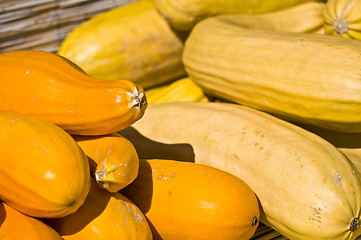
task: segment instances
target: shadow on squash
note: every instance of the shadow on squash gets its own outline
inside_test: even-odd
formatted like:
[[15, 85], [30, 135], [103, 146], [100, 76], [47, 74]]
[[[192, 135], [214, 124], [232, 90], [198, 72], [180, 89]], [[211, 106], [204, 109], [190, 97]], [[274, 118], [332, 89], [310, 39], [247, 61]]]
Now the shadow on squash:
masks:
[[65, 217], [53, 219], [42, 219], [45, 223], [49, 225], [53, 228], [62, 236], [72, 235], [80, 231], [85, 227], [92, 221], [98, 217], [105, 209], [112, 195], [103, 189], [99, 188], [94, 178], [92, 177], [91, 189], [84, 203], [76, 212]]
[[144, 136], [140, 133], [133, 127], [129, 127], [125, 129], [118, 132], [121, 135], [128, 139], [134, 146], [137, 152], [140, 159], [169, 159], [173, 160], [191, 162], [195, 162], [195, 156], [193, 148], [190, 144], [186, 143], [176, 144], [168, 144], [154, 141]]
[[3, 202], [0, 202], [0, 229], [2, 225], [6, 218], [6, 213], [5, 209], [4, 204]]

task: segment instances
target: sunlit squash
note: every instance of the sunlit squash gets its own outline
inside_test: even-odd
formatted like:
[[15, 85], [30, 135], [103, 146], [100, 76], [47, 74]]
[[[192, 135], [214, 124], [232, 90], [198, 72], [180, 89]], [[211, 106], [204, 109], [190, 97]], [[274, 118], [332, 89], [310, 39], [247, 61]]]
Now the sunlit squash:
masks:
[[72, 134], [91, 135], [96, 135], [113, 133], [130, 125], [142, 117], [147, 105], [143, 89], [129, 80], [104, 80], [91, 77], [86, 74], [72, 62], [58, 55], [44, 51], [32, 50], [19, 50], [0, 54], [0, 111], [10, 111], [35, 116], [57, 125]]
[[86, 156], [73, 138], [62, 129], [55, 125], [34, 117], [8, 112], [0, 112], [0, 200], [17, 210], [33, 217], [62, 217], [74, 212], [83, 204], [90, 187], [90, 174], [88, 161]]
[[116, 192], [128, 185], [136, 178], [139, 168], [139, 160], [138, 155], [134, 147], [130, 141], [124, 137], [116, 133], [99, 136], [85, 136], [77, 135], [73, 137], [87, 156], [90, 164], [90, 169], [92, 174], [95, 178], [100, 187], [112, 192]]
[[68, 34], [61, 44], [57, 53], [72, 60], [86, 71], [91, 76], [103, 79], [120, 79], [118, 78], [130, 79], [144, 88], [153, 87], [179, 78], [185, 75], [185, 71], [181, 60], [181, 56], [183, 49], [183, 42], [169, 26], [167, 22], [156, 10], [151, 0], [138, 0], [101, 13], [82, 23]]
[[152, 233], [149, 225], [144, 215], [137, 206], [128, 199], [118, 192], [112, 193], [100, 188], [97, 184], [94, 178], [92, 178], [92, 183], [90, 192], [84, 204], [79, 208], [77, 212], [63, 218], [50, 219], [46, 219], [46, 223], [55, 229], [62, 236], [64, 240], [103, 240], [107, 239], [126, 240], [152, 240]]
[[249, 186], [242, 180], [224, 171], [200, 164], [170, 160], [151, 159], [153, 160], [141, 160], [139, 174], [135, 181], [120, 191], [127, 197], [135, 203], [145, 214], [152, 226], [154, 239], [173, 240], [201, 240], [205, 239], [224, 240], [247, 240], [252, 237], [259, 223], [260, 212], [257, 197]]
[[24, 239], [29, 240], [62, 240], [61, 236], [53, 229], [41, 221], [35, 218], [26, 215], [10, 207], [6, 204], [0, 202], [0, 240], [20, 240]]
[[361, 1], [357, 0], [329, 0], [326, 2], [326, 6], [323, 12], [324, 23], [325, 33], [346, 38], [351, 38], [361, 40]]

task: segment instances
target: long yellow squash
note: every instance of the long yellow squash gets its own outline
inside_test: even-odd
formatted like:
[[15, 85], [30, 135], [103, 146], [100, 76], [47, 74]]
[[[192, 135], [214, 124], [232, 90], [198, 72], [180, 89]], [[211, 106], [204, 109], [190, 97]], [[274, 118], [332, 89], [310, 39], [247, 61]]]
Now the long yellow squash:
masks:
[[[160, 151], [165, 152], [174, 145], [183, 145], [183, 150], [178, 158], [215, 167], [233, 174], [241, 178], [253, 189], [260, 201], [263, 211], [260, 221], [272, 227], [289, 239], [298, 240], [352, 240], [361, 234], [360, 222], [361, 200], [361, 178], [353, 163], [333, 145], [314, 134], [299, 127], [260, 111], [236, 104], [203, 102], [190, 102], [188, 103], [162, 103], [150, 105], [143, 119], [121, 133], [133, 142], [137, 149], [148, 148], [138, 152], [140, 158], [151, 158]], [[164, 144], [159, 147], [159, 143]]]
[[190, 0], [152, 0], [160, 13], [169, 23], [174, 28], [184, 31], [188, 31], [192, 29], [194, 25], [203, 19], [211, 16], [225, 14], [253, 14], [270, 12], [288, 8], [306, 2], [315, 1], [313, 0], [277, 0], [273, 1], [265, 0], [210, 0], [204, 1], [196, 0], [198, 1]]
[[103, 79], [129, 79], [145, 88], [153, 87], [179, 78], [185, 75], [184, 67], [181, 61], [181, 54], [183, 50], [183, 42], [169, 26], [166, 21], [159, 14], [150, 0], [139, 0], [102, 13], [82, 23], [69, 34], [62, 43], [57, 53], [71, 60], [80, 66], [91, 76]]
[[351, 38], [361, 40], [361, 1], [357, 0], [328, 0], [323, 13], [325, 33], [327, 34], [344, 37], [345, 38]]
[[361, 41], [320, 34], [314, 34], [247, 29], [241, 26], [227, 16], [218, 16], [201, 21], [193, 30], [185, 45], [183, 59], [188, 75], [209, 95], [225, 99], [271, 113], [287, 120], [314, 125], [340, 131], [361, 132], [361, 88], [360, 73], [361, 63], [360, 59]]

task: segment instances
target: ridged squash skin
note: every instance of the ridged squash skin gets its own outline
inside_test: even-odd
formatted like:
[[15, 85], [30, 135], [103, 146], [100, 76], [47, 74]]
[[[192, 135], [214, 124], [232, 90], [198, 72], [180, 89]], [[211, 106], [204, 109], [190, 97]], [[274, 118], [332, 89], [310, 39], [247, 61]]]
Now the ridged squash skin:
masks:
[[292, 32], [314, 33], [319, 34], [324, 34], [323, 19], [322, 13], [325, 7], [325, 3], [321, 2], [310, 1], [293, 6], [285, 9], [277, 10], [270, 12], [263, 13], [257, 14], [228, 14], [228, 18], [233, 22], [245, 28], [277, 31]]
[[100, 135], [113, 133], [129, 126], [142, 117], [147, 105], [143, 89], [129, 80], [104, 80], [91, 77], [84, 73], [77, 65], [65, 58], [49, 52], [34, 50], [20, 50], [0, 54], [0, 110], [14, 112], [34, 116], [55, 124], [59, 126], [71, 134], [88, 135]]
[[325, 33], [331, 35], [354, 39], [361, 40], [361, 14], [360, 16], [361, 8], [361, 2], [357, 0], [327, 0], [325, 8], [323, 12], [324, 23]]
[[71, 60], [77, 64], [93, 77], [104, 79], [129, 79], [145, 88], [151, 87], [180, 78], [186, 74], [181, 59], [181, 54], [183, 50], [183, 42], [169, 26], [156, 10], [151, 0], [138, 0], [102, 13], [95, 16], [81, 24], [71, 32], [63, 41], [57, 53]]
[[183, 60], [188, 74], [208, 95], [216, 97], [241, 104], [273, 114], [283, 119], [304, 124], [308, 124], [339, 131], [350, 132], [361, 132], [361, 85], [359, 70], [361, 66], [361, 41], [320, 34], [316, 34], [274, 31], [244, 28], [225, 15], [204, 20], [195, 27], [186, 42], [183, 56]]
[[127, 240], [152, 240], [152, 232], [145, 216], [137, 206], [119, 192], [111, 193], [104, 189], [99, 188], [94, 178], [92, 178], [92, 183], [90, 191], [85, 202], [76, 212], [63, 218], [50, 219], [46, 219], [46, 223], [57, 231], [61, 235], [64, 240], [102, 240], [106, 239]]
[[256, 14], [270, 12], [288, 8], [305, 2], [309, 2], [313, 0], [279, 0], [275, 1], [261, 0], [210, 0], [206, 1], [196, 0], [198, 1], [190, 0], [153, 0], [154, 3], [157, 9], [163, 17], [167, 20], [171, 27], [183, 31], [189, 31], [201, 20], [215, 15], [236, 14]]
[[81, 149], [71, 136], [62, 129], [55, 125], [36, 118], [15, 113], [5, 112], [0, 112], [0, 200], [17, 210], [30, 216], [46, 218], [65, 216], [74, 212], [83, 204], [90, 188], [90, 175], [89, 166], [87, 158]]
[[139, 168], [139, 159], [135, 148], [129, 140], [122, 136], [116, 133], [98, 136], [85, 136], [77, 135], [73, 137], [86, 155], [87, 155], [89, 162], [91, 174], [94, 176], [99, 186], [100, 187], [109, 191], [110, 192], [116, 192], [128, 185], [137, 177]]
[[26, 215], [16, 210], [1, 202], [0, 203], [0, 240], [15, 240], [19, 239], [34, 240], [62, 240], [59, 234], [53, 229], [41, 221], [35, 218]]
[[252, 189], [242, 180], [226, 172], [204, 165], [181, 161], [158, 159], [140, 160], [140, 170], [137, 179], [127, 187], [121, 190], [123, 194], [135, 203], [144, 213], [153, 228], [154, 239], [193, 240], [213, 239], [218, 240], [247, 240], [252, 237], [258, 226], [260, 211], [257, 198]]
[[168, 84], [149, 89], [145, 91], [146, 97], [147, 95], [147, 100], [148, 104], [167, 102], [178, 102], [176, 101], [185, 102], [207, 102], [208, 100], [204, 93], [202, 89], [193, 82], [189, 77], [185, 77], [174, 81]]
[[183, 145], [183, 150], [177, 160], [191, 161], [221, 169], [241, 178], [253, 189], [259, 199], [263, 212], [261, 212], [261, 222], [272, 227], [288, 239], [299, 240], [352, 240], [361, 234], [360, 221], [361, 199], [361, 180], [360, 175], [351, 161], [334, 146], [322, 138], [295, 125], [260, 111], [240, 105], [227, 103], [197, 102], [188, 103], [163, 103], [150, 105], [148, 110], [143, 119], [129, 128], [134, 130], [121, 133], [132, 141], [137, 150], [143, 149], [142, 153], [138, 152], [140, 158], [151, 158], [160, 151], [164, 152], [176, 145]]

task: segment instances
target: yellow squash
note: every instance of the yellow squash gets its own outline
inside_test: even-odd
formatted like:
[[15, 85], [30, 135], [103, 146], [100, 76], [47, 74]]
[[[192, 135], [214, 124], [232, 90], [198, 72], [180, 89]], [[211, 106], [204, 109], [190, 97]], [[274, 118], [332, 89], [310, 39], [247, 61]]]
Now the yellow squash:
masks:
[[306, 2], [315, 1], [313, 0], [276, 0], [272, 1], [266, 0], [209, 0], [205, 1], [183, 0], [152, 0], [160, 13], [169, 23], [174, 28], [183, 31], [188, 31], [192, 29], [194, 25], [203, 19], [214, 15], [235, 14], [254, 14], [270, 12], [288, 8]]
[[74, 213], [62, 218], [45, 219], [46, 223], [57, 231], [61, 235], [64, 240], [152, 240], [152, 232], [145, 216], [137, 206], [127, 198], [118, 192], [112, 193], [100, 188], [93, 177], [90, 191], [83, 205]]
[[[256, 194], [259, 199], [263, 211], [260, 218], [262, 222], [276, 230], [288, 239], [297, 240], [352, 240], [361, 234], [360, 222], [361, 200], [361, 179], [360, 174], [350, 160], [334, 146], [320, 137], [297, 126], [260, 111], [236, 104], [224, 103], [200, 102], [151, 104], [142, 120], [120, 133], [132, 141], [137, 150], [146, 147], [141, 154], [139, 150], [139, 158], [151, 158], [159, 152], [168, 152], [175, 144], [179, 148], [183, 145], [177, 160], [189, 161], [214, 167], [228, 172], [244, 180]], [[148, 145], [144, 144], [148, 139]]]
[[149, 160], [141, 160], [139, 175], [135, 181], [120, 192], [135, 203], [144, 213], [153, 228], [154, 239], [161, 240], [207, 240], [211, 239], [218, 240], [249, 240], [255, 232], [259, 223], [260, 211], [257, 198], [252, 189], [242, 180], [226, 172], [205, 165], [171, 160], [153, 159]]
[[325, 7], [325, 3], [321, 2], [316, 2], [312, 1], [299, 4], [288, 8], [265, 13], [257, 14], [231, 14], [227, 15], [228, 20], [236, 24], [245, 28], [254, 29], [270, 30], [275, 31], [294, 32], [313, 33], [324, 34], [323, 21], [322, 13]]
[[328, 34], [348, 38], [356, 39], [361, 40], [361, 1], [357, 0], [329, 0], [326, 2], [326, 6], [323, 13], [325, 33]]
[[142, 117], [147, 105], [143, 89], [129, 80], [104, 80], [91, 77], [86, 74], [72, 62], [58, 55], [44, 51], [28, 50], [0, 53], [0, 111], [9, 111], [34, 116], [55, 124], [59, 126], [71, 134], [90, 135], [97, 135], [113, 133], [129, 126]]
[[169, 102], [180, 101], [184, 101], [207, 102], [208, 100], [204, 93], [202, 89], [193, 82], [189, 77], [186, 77], [175, 81], [169, 84], [160, 86], [146, 90], [145, 92], [147, 99], [148, 104], [156, 103]]
[[24, 240], [22, 239], [30, 240], [62, 240], [59, 234], [53, 229], [41, 221], [35, 218], [26, 215], [10, 207], [6, 204], [0, 202], [0, 240]]
[[320, 34], [286, 32], [244, 28], [225, 15], [204, 20], [195, 27], [186, 42], [183, 57], [185, 66], [190, 78], [204, 90], [206, 94], [268, 112], [286, 120], [347, 132], [361, 132], [361, 88], [360, 73], [361, 63], [360, 59], [361, 41]]
[[103, 79], [127, 79], [131, 80], [145, 88], [151, 87], [177, 79], [185, 75], [185, 72], [181, 60], [181, 54], [183, 50], [183, 42], [170, 28], [165, 20], [159, 14], [156, 10], [151, 0], [138, 0], [102, 13], [82, 23], [69, 34], [62, 43], [57, 53], [73, 61], [86, 71], [91, 76]]
[[62, 129], [55, 125], [36, 118], [15, 113], [5, 112], [0, 112], [0, 200], [17, 210], [30, 216], [47, 218], [65, 216], [74, 212], [83, 204], [90, 188], [90, 175], [89, 166], [87, 158], [81, 149], [71, 136]]
[[116, 133], [100, 136], [82, 136], [78, 135], [73, 137], [86, 155], [87, 155], [90, 165], [90, 171], [95, 178], [99, 186], [111, 192], [116, 192], [128, 185], [135, 179], [138, 174], [139, 166], [139, 159], [136, 150], [130, 141], [124, 137]]

